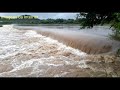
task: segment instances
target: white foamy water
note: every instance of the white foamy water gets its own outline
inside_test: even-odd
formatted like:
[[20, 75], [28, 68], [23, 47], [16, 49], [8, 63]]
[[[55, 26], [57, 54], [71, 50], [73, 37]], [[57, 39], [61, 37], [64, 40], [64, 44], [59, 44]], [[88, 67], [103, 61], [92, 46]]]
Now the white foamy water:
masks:
[[[87, 68], [84, 58], [87, 54], [81, 51], [68, 46], [64, 45], [56, 40], [54, 40], [48, 37], [43, 36], [32, 30], [21, 30], [15, 29], [14, 30], [13, 25], [5, 25], [2, 27], [0, 27], [0, 76], [3, 77], [47, 77], [52, 77], [65, 76], [66, 74], [73, 73], [75, 73], [74, 70], [79, 69]], [[71, 72], [71, 68], [73, 71]]]
[[26, 30], [31, 29], [35, 31], [36, 31], [41, 34], [52, 38], [58, 40], [58, 41], [70, 46], [77, 49], [82, 50], [82, 51], [87, 53], [90, 54], [107, 53], [116, 53], [116, 52], [120, 47], [120, 42], [109, 38], [113, 33], [112, 29], [108, 26], [94, 26], [94, 27], [90, 29], [84, 28], [86, 29], [80, 29], [80, 26], [76, 26], [72, 25], [68, 26], [64, 25], [58, 26], [52, 25], [54, 26], [44, 26], [40, 25], [42, 26], [14, 26], [14, 28], [20, 29], [24, 29]]

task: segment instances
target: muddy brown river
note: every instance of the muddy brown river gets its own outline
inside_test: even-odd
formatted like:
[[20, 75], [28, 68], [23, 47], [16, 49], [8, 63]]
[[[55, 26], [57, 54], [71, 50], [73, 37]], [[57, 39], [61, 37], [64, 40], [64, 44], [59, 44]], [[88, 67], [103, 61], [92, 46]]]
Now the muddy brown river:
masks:
[[[56, 28], [54, 29], [44, 27], [38, 28], [40, 27], [33, 27], [28, 29], [28, 26], [26, 29], [22, 27], [16, 28], [12, 25], [5, 25], [2, 27], [0, 27], [0, 77], [119, 77], [120, 73], [120, 58], [111, 53], [107, 54], [98, 54], [92, 55], [94, 54], [89, 54], [83, 50], [80, 50], [80, 48], [74, 47], [74, 44], [65, 43], [68, 38], [70, 35], [77, 36], [69, 30], [69, 34], [70, 34], [67, 38], [65, 33], [64, 35], [62, 30], [58, 32]], [[115, 45], [119, 45], [119, 42], [115, 41], [112, 41], [116, 43], [114, 43], [110, 44], [113, 45], [111, 49], [110, 50], [114, 49]], [[73, 37], [73, 41], [79, 37]], [[96, 36], [101, 38], [98, 34]], [[98, 43], [93, 44], [97, 46]], [[74, 31], [75, 33], [80, 31]], [[55, 37], [57, 33], [58, 37]], [[49, 29], [49, 34], [47, 33], [48, 31]], [[107, 34], [102, 34], [103, 36]], [[53, 30], [56, 30], [56, 31], [53, 32]], [[68, 32], [66, 28], [66, 32]], [[88, 35], [88, 37], [90, 36], [92, 35]], [[84, 40], [88, 40], [86, 39], [84, 38]], [[103, 37], [106, 38], [106, 37], [107, 36]], [[44, 32], [42, 31], [45, 30]], [[63, 38], [60, 37], [62, 36]], [[102, 40], [104, 39], [99, 39]], [[70, 45], [72, 44], [73, 46]]]

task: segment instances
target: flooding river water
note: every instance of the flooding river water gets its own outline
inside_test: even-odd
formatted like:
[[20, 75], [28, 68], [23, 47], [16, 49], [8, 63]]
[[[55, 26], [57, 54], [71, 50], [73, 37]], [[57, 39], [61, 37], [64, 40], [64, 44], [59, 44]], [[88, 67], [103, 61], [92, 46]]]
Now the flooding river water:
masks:
[[[108, 56], [110, 55], [101, 56], [97, 55], [95, 56], [93, 55], [91, 56], [85, 52], [79, 49], [71, 47], [69, 46], [73, 43], [67, 45], [66, 40], [67, 40], [71, 42], [70, 34], [72, 36], [73, 40], [78, 39], [78, 35], [83, 35], [79, 33], [78, 27], [74, 28], [74, 32], [73, 29], [69, 29], [67, 28], [64, 30], [56, 28], [51, 27], [28, 27], [8, 25], [4, 25], [3, 27], [0, 27], [0, 77], [103, 77], [110, 76], [114, 77], [119, 76], [120, 72], [119, 67], [120, 66], [119, 57], [115, 57], [114, 55]], [[100, 39], [102, 34], [106, 39], [106, 35], [107, 34], [103, 33], [99, 36], [100, 35], [94, 35], [94, 37], [100, 37]], [[83, 34], [88, 36], [92, 36], [97, 31], [93, 31], [92, 35]], [[82, 38], [86, 41], [88, 39]], [[85, 32], [81, 31], [79, 32], [84, 33]], [[88, 31], [86, 30], [86, 32], [90, 32]]]
[[109, 36], [110, 35], [114, 32], [111, 31], [113, 30], [108, 27], [110, 26], [95, 26], [94, 28], [90, 29], [80, 29], [80, 26], [76, 25], [71, 26], [67, 25], [55, 26], [47, 26], [43, 25], [45, 26], [18, 26], [15, 28], [21, 29], [19, 28], [24, 29], [32, 29], [38, 33], [39, 33], [45, 36], [50, 37], [53, 39], [57, 40], [62, 43], [68, 46], [70, 46], [77, 49], [82, 50], [82, 51], [88, 53], [88, 54], [92, 54], [109, 53], [115, 53], [118, 48], [120, 48], [120, 42], [113, 40], [110, 39]]

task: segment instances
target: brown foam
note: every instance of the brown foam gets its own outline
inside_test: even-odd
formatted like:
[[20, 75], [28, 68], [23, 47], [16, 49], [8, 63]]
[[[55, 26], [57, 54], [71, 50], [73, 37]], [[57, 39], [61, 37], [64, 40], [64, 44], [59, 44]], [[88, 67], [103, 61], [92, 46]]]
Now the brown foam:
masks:
[[[120, 48], [120, 42], [114, 41], [116, 40], [111, 40], [103, 36], [99, 36], [98, 34], [98, 36], [93, 34], [89, 34], [89, 31], [88, 33], [86, 32], [87, 33], [83, 32], [75, 32], [75, 33], [73, 32], [64, 30], [64, 32], [60, 32], [64, 29], [60, 29], [54, 30], [56, 29], [49, 29], [51, 30], [44, 28], [38, 30], [34, 29], [35, 30], [39, 33], [45, 36], [50, 37], [56, 40], [57, 40], [62, 43], [68, 46], [70, 46], [74, 48], [78, 49], [89, 54], [95, 54], [110, 53], [115, 53], [118, 48]], [[21, 27], [23, 28], [17, 27], [14, 28], [20, 29], [18, 28], [25, 30], [23, 29], [32, 30], [32, 28], [30, 29], [31, 28], [27, 28]]]
[[67, 45], [80, 50], [89, 54], [94, 54], [105, 53], [110, 51], [112, 47], [113, 46], [109, 45], [109, 43], [104, 42], [106, 41], [101, 40], [96, 42], [96, 39], [92, 38], [88, 36], [88, 37], [85, 35], [81, 35], [80, 38], [76, 38], [71, 36], [66, 36], [62, 34], [52, 32], [48, 31], [38, 31], [39, 33], [45, 36], [50, 37], [59, 41], [60, 42], [61, 42]]

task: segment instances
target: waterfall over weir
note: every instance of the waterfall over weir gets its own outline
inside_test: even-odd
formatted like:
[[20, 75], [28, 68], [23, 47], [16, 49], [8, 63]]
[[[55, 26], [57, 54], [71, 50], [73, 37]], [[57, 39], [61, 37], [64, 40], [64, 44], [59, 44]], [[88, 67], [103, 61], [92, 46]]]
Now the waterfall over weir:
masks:
[[[120, 66], [120, 57], [116, 57], [115, 55], [103, 54], [104, 55], [98, 54], [94, 55], [94, 54], [90, 55], [82, 51], [85, 51], [89, 53], [100, 53], [114, 51], [120, 46], [118, 41], [110, 40], [106, 37], [106, 33], [98, 33], [99, 32], [99, 28], [94, 28], [93, 32], [86, 30], [82, 31], [78, 30], [73, 30], [76, 28], [68, 28], [62, 29], [46, 27], [36, 27], [31, 26], [31, 27], [9, 25], [5, 25], [2, 27], [0, 27], [0, 77], [109, 77], [107, 76], [113, 77], [120, 76], [119, 70]], [[101, 50], [102, 48], [103, 46], [103, 50]], [[104, 30], [102, 27], [103, 31], [104, 32]], [[102, 32], [101, 29], [100, 32]], [[79, 48], [77, 49], [74, 48]]]
[[[109, 27], [101, 26], [97, 26], [91, 29], [87, 29], [79, 30], [80, 27], [76, 26], [70, 27], [70, 26], [66, 28], [67, 27], [63, 26], [60, 29], [60, 26], [44, 26], [36, 27], [32, 26], [34, 27], [26, 26], [19, 26], [16, 28], [21, 29], [19, 28], [25, 29], [29, 29], [27, 30], [31, 29], [35, 30], [39, 33], [45, 36], [50, 37], [61, 42], [66, 45], [80, 50], [89, 54], [94, 54], [111, 53], [111, 52], [114, 53], [120, 46], [120, 42], [114, 41], [116, 40], [111, 40], [108, 38], [109, 34], [112, 34], [112, 30], [109, 29]], [[58, 28], [55, 28], [56, 27]]]

